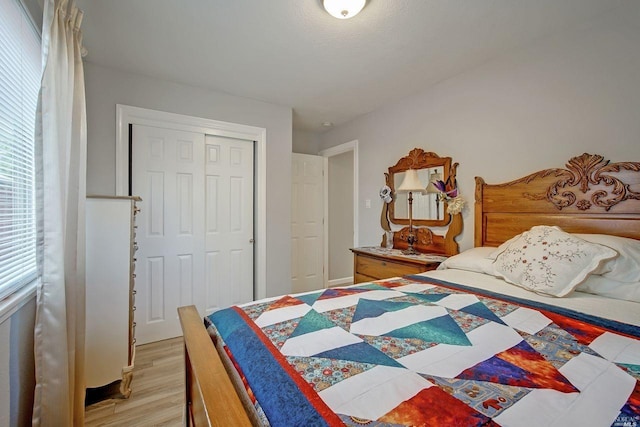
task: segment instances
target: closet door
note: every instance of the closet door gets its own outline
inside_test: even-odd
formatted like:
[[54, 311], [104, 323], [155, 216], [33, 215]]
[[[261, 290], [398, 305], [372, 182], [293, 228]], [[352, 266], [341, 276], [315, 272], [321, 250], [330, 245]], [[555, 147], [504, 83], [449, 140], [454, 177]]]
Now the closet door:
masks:
[[211, 137], [204, 134], [150, 126], [134, 125], [132, 139], [132, 191], [143, 199], [138, 231], [139, 247], [137, 277], [137, 344], [161, 340], [182, 335], [177, 315], [177, 307], [194, 304], [203, 315], [214, 309], [253, 300], [253, 142], [220, 137]]
[[253, 232], [254, 201], [253, 162], [253, 142], [243, 140], [207, 135], [205, 139], [205, 249], [205, 311], [209, 313], [220, 308], [253, 300], [254, 237]]

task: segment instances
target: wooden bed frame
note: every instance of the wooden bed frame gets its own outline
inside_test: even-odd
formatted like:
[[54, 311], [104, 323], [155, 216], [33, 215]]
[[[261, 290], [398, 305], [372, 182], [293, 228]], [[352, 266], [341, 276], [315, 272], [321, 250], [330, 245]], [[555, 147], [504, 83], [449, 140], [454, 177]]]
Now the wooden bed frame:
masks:
[[[475, 208], [475, 246], [497, 246], [512, 237], [536, 225], [557, 225], [567, 232], [610, 234], [640, 239], [640, 162], [610, 163], [601, 156], [586, 154], [568, 160], [567, 169], [546, 169], [507, 183], [495, 185], [486, 184], [482, 178], [476, 177]], [[186, 408], [186, 424], [190, 426], [246, 426], [252, 423], [242, 399], [235, 388], [228, 372], [203, 324], [203, 320], [194, 306], [178, 308], [185, 341]]]
[[185, 376], [186, 400], [185, 425], [190, 426], [252, 426], [251, 421], [226, 369], [208, 333], [204, 327], [203, 320], [194, 305], [177, 308], [184, 335], [185, 347]]

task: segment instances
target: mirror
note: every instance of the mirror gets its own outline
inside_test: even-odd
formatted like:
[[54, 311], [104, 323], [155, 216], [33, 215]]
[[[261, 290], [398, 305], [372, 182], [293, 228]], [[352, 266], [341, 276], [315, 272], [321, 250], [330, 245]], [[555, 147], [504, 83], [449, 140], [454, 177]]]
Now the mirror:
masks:
[[[432, 220], [430, 219], [440, 220], [444, 218], [444, 211], [443, 207], [444, 203], [440, 202], [435, 192], [428, 192], [424, 194], [416, 193], [412, 193], [413, 216], [413, 220]], [[408, 193], [402, 192], [396, 192], [394, 199], [395, 208], [394, 212], [396, 218], [409, 218], [409, 212]], [[433, 167], [433, 168], [418, 169], [418, 178], [422, 184], [423, 188], [427, 188], [430, 182], [435, 179], [442, 180], [442, 167]], [[399, 188], [405, 178], [406, 172], [394, 173], [394, 189]]]
[[[406, 174], [405, 172], [410, 169], [417, 169], [418, 177], [425, 189], [432, 180], [438, 178], [446, 182], [448, 179], [455, 180], [457, 163], [453, 164], [451, 157], [441, 157], [432, 152], [426, 152], [419, 148], [414, 148], [407, 156], [402, 158], [393, 166], [389, 167], [389, 172], [385, 174], [387, 184], [392, 190], [393, 200], [388, 205], [388, 220], [395, 224], [409, 225], [409, 214], [408, 193], [397, 192]], [[450, 220], [450, 215], [446, 214], [446, 202], [438, 201], [436, 193], [417, 194], [412, 192], [413, 202], [413, 224], [427, 226], [446, 226]]]

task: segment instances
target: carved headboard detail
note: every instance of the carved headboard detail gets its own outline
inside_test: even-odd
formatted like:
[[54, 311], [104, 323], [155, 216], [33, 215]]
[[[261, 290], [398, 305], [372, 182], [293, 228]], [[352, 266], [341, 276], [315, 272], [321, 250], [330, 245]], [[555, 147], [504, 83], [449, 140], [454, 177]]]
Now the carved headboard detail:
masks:
[[[528, 182], [540, 175], [553, 174], [560, 179], [548, 188], [545, 194], [537, 194], [523, 193], [523, 196], [535, 200], [546, 199], [560, 209], [575, 204], [578, 209], [587, 210], [594, 206], [601, 207], [608, 211], [612, 207], [621, 202], [628, 199], [640, 200], [640, 193], [630, 189], [623, 181], [610, 173], [619, 173], [622, 169], [636, 172], [640, 171], [640, 163], [632, 162], [609, 163], [603, 156], [584, 153], [583, 155], [570, 159], [567, 164], [567, 169], [551, 169], [531, 175], [522, 179]], [[599, 186], [601, 183], [610, 188], [609, 192], [600, 188], [593, 192], [591, 186]], [[586, 196], [576, 195], [575, 191], [565, 191], [567, 187], [576, 189]]]
[[625, 162], [611, 163], [602, 156], [585, 153], [569, 160], [566, 169], [548, 169], [539, 171], [507, 183], [492, 185], [486, 184], [482, 178], [476, 176], [475, 245], [495, 246], [534, 225], [557, 225], [570, 232], [597, 233], [613, 234], [640, 239], [640, 162]]

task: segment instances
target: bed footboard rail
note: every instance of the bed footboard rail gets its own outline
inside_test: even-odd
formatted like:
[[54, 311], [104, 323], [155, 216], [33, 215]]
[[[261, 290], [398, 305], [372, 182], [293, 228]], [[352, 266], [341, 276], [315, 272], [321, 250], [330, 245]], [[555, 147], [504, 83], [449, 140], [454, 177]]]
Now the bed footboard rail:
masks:
[[187, 426], [251, 426], [251, 422], [216, 350], [213, 343], [195, 306], [191, 305], [177, 308], [184, 337], [185, 355], [185, 382], [186, 394], [185, 421]]

